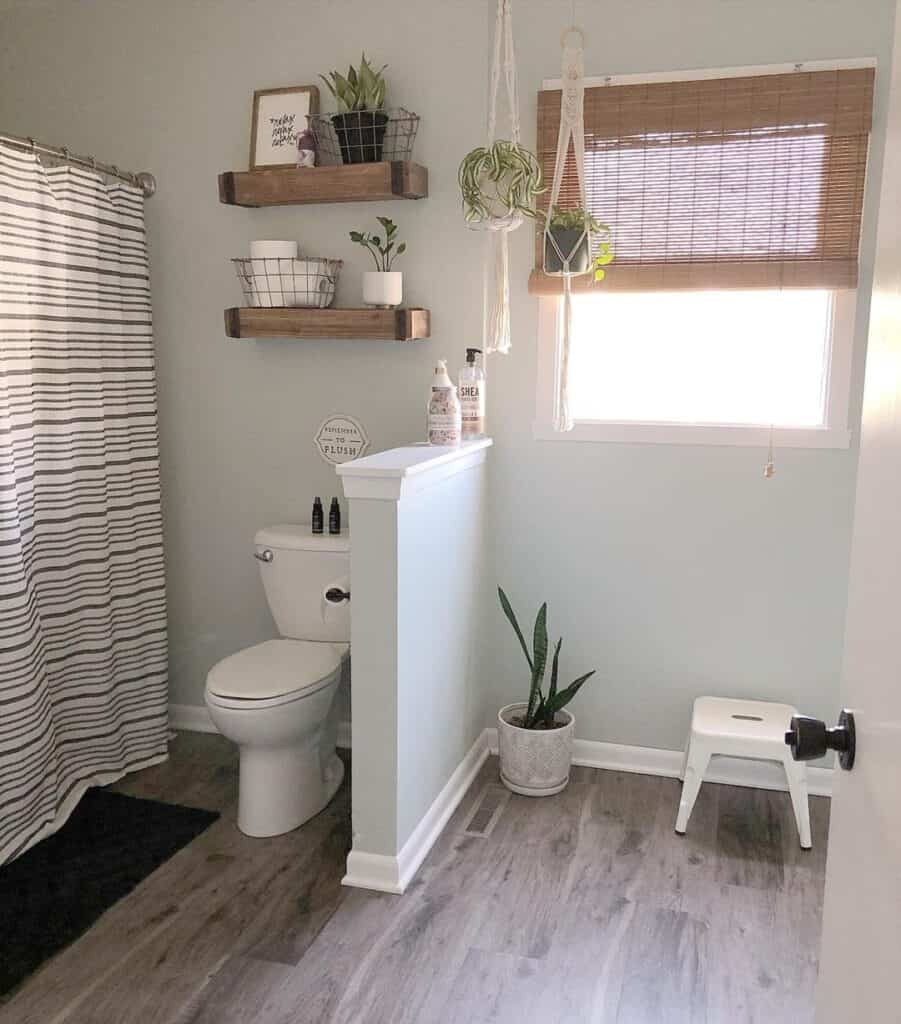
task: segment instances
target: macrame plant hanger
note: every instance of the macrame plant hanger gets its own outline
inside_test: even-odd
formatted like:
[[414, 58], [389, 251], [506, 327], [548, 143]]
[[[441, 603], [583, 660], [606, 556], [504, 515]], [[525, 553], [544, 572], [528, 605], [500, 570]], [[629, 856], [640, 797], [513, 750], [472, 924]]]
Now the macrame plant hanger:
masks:
[[[511, 346], [508, 233], [523, 224], [523, 215], [515, 211], [502, 216], [493, 216], [471, 226], [486, 231], [483, 271], [483, 346], [485, 353], [509, 353]], [[512, 23], [512, 0], [498, 0], [490, 82], [487, 139], [489, 149], [496, 140], [497, 128], [497, 107], [501, 76], [504, 80], [511, 121], [511, 143], [520, 144], [520, 129]], [[491, 282], [493, 274], [493, 297]]]
[[[561, 38], [562, 58], [561, 112], [554, 175], [544, 233], [544, 273], [563, 278], [563, 299], [562, 324], [557, 372], [557, 393], [555, 405], [554, 427], [559, 433], [573, 429], [568, 396], [570, 340], [572, 315], [571, 277], [594, 271], [591, 259], [592, 241], [589, 226], [583, 224], [583, 230], [565, 253], [551, 227], [551, 218], [558, 201], [571, 141], [573, 148], [579, 191], [579, 207], [587, 211], [584, 163], [584, 32], [574, 25], [564, 30]], [[585, 250], [586, 244], [589, 255], [587, 269], [574, 269], [573, 262], [576, 256]], [[548, 253], [556, 254], [560, 270], [548, 270]]]

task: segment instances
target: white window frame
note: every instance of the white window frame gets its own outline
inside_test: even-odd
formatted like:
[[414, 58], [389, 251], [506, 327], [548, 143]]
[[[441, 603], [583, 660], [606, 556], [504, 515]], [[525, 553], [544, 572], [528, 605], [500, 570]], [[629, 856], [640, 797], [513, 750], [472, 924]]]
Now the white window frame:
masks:
[[[578, 420], [571, 431], [559, 432], [554, 429], [555, 409], [558, 391], [562, 300], [554, 296], [541, 296], [539, 300], [536, 411], [533, 433], [537, 440], [615, 443], [708, 445], [766, 447], [770, 438], [770, 428], [766, 426], [591, 420]], [[857, 298], [857, 290], [841, 289], [833, 293], [826, 401], [826, 425], [822, 427], [773, 427], [773, 447], [795, 448], [848, 449], [851, 440], [848, 419]]]
[[[577, 421], [572, 431], [559, 432], [554, 429], [556, 397], [558, 393], [561, 299], [555, 296], [543, 296], [539, 298], [536, 408], [533, 435], [537, 440], [612, 443], [705, 445], [766, 447], [770, 440], [770, 428], [765, 426], [585, 420]], [[833, 292], [832, 316], [826, 401], [826, 424], [822, 427], [799, 428], [775, 426], [772, 432], [773, 446], [783, 448], [846, 449], [850, 446], [849, 413], [851, 376], [857, 304], [857, 290], [839, 289]], [[789, 72], [876, 67], [874, 57], [847, 60], [804, 62], [789, 64], [611, 76], [585, 77], [585, 87], [594, 86], [666, 82]], [[560, 79], [545, 79], [542, 89], [560, 89]]]

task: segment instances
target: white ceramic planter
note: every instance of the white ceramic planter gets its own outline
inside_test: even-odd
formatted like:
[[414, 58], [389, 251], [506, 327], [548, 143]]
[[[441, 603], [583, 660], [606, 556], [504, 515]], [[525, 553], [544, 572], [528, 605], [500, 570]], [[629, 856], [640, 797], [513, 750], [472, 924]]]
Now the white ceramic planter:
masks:
[[399, 306], [402, 301], [402, 272], [395, 271], [385, 272], [370, 272], [363, 273], [363, 300], [366, 305], [382, 308], [388, 308]]
[[529, 796], [544, 796], [559, 793], [568, 783], [572, 755], [575, 717], [565, 709], [558, 712], [558, 717], [565, 720], [565, 726], [551, 730], [528, 730], [511, 724], [509, 719], [525, 713], [527, 705], [522, 702], [505, 706], [498, 712], [498, 733], [501, 780], [507, 788], [516, 793]]

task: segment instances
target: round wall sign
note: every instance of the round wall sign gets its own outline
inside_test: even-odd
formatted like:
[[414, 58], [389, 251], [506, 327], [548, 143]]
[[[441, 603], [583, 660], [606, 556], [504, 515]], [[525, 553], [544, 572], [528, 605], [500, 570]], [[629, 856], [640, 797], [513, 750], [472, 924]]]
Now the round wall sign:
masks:
[[327, 462], [337, 465], [362, 456], [367, 452], [370, 446], [370, 441], [363, 427], [354, 417], [343, 414], [336, 414], [329, 417], [320, 425], [315, 438], [315, 443], [322, 458]]

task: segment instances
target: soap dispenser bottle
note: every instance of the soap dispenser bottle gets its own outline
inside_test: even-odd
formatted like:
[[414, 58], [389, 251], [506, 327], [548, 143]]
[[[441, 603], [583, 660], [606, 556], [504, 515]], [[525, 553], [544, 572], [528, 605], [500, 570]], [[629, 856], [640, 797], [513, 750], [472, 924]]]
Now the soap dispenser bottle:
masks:
[[428, 408], [428, 438], [430, 445], [457, 446], [461, 440], [461, 408], [454, 385], [448, 376], [446, 360], [439, 360], [435, 369]]
[[462, 416], [462, 437], [464, 441], [482, 437], [485, 433], [485, 372], [481, 364], [481, 348], [466, 348], [466, 362], [459, 375], [459, 394]]

